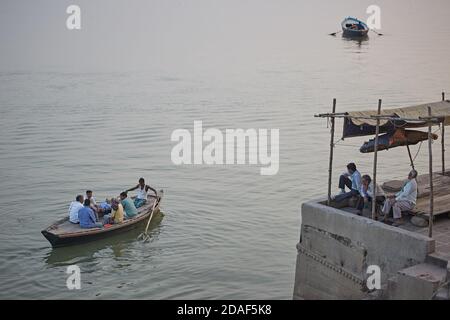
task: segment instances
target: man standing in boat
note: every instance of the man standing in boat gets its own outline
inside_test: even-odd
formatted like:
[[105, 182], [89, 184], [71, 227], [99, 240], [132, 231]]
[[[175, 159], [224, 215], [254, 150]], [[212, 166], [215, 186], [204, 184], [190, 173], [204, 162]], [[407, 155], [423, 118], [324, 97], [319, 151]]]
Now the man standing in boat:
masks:
[[146, 203], [148, 195], [148, 191], [151, 190], [154, 192], [155, 196], [157, 196], [157, 191], [149, 185], [145, 184], [145, 180], [141, 177], [139, 180], [137, 185], [125, 191], [126, 193], [137, 189], [137, 195], [134, 201], [134, 204], [136, 208], [138, 208], [142, 206]]
[[[349, 163], [347, 166], [347, 172], [343, 173], [340, 177], [339, 182], [339, 187], [341, 190], [339, 194], [333, 197], [333, 201], [340, 202], [346, 199], [350, 198], [354, 196], [359, 196], [361, 192], [361, 174], [357, 169], [355, 163]], [[346, 193], [345, 189], [346, 187], [350, 189], [350, 191]]]

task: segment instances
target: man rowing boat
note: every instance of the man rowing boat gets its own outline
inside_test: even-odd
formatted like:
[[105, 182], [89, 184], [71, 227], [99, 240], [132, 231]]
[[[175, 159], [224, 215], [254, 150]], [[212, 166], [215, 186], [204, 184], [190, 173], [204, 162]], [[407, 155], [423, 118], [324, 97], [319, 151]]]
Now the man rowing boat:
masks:
[[148, 195], [148, 191], [151, 190], [154, 192], [155, 196], [157, 196], [157, 191], [149, 185], [145, 184], [145, 180], [141, 177], [137, 185], [125, 191], [126, 193], [137, 189], [137, 195], [135, 199], [134, 200], [134, 204], [136, 208], [138, 208], [142, 206], [146, 203]]

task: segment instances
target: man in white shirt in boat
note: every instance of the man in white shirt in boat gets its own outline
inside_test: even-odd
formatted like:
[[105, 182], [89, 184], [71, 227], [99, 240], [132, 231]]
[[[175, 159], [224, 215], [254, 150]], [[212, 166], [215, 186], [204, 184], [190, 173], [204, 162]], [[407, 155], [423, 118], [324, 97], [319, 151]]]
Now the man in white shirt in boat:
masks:
[[402, 211], [409, 211], [415, 208], [417, 198], [418, 190], [417, 183], [416, 179], [418, 174], [416, 170], [412, 169], [408, 176], [408, 180], [403, 186], [401, 191], [397, 193], [393, 196], [388, 196], [388, 198], [385, 202], [383, 209], [383, 213], [386, 215], [389, 214], [391, 208], [393, 208], [393, 215], [394, 221], [393, 226], [398, 226], [402, 224]]
[[71, 202], [69, 209], [69, 220], [71, 223], [78, 224], [79, 222], [78, 213], [81, 208], [83, 208], [84, 198], [82, 195], [77, 195], [76, 198], [76, 200]]
[[93, 210], [96, 217], [97, 221], [99, 221], [99, 213], [102, 213], [103, 216], [103, 211], [96, 202], [95, 198], [93, 196], [93, 191], [91, 190], [87, 190], [85, 199], [91, 200], [90, 201], [90, 208]]
[[155, 196], [157, 196], [157, 191], [149, 185], [145, 184], [145, 180], [141, 177], [139, 180], [137, 185], [125, 191], [126, 192], [137, 190], [137, 195], [135, 199], [134, 200], [134, 204], [136, 208], [138, 208], [142, 206], [146, 203], [148, 195], [148, 191], [151, 190], [154, 192]]

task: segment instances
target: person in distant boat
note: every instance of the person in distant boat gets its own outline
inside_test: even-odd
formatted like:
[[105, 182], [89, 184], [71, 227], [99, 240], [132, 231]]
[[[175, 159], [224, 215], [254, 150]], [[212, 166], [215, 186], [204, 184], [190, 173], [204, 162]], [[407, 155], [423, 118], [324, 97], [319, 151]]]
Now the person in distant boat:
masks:
[[111, 202], [111, 206], [112, 210], [111, 213], [104, 216], [104, 224], [118, 224], [123, 222], [124, 216], [124, 209], [122, 205], [118, 200], [112, 198]]
[[[372, 180], [369, 175], [362, 175], [362, 184], [360, 190], [360, 197], [358, 201], [357, 208], [358, 209], [357, 214], [362, 216], [362, 211], [365, 206], [371, 207], [372, 199], [374, 199], [374, 185]], [[376, 186], [376, 204], [382, 206], [386, 198], [385, 197], [384, 191], [380, 188], [378, 184]]]
[[72, 201], [69, 208], [69, 220], [71, 223], [78, 224], [79, 222], [78, 214], [80, 209], [84, 207], [83, 206], [84, 199], [83, 195], [77, 195], [75, 201]]
[[402, 224], [402, 211], [409, 211], [414, 209], [417, 200], [418, 188], [416, 179], [418, 174], [416, 170], [412, 169], [409, 174], [407, 182], [405, 183], [400, 192], [397, 193], [393, 196], [388, 196], [388, 199], [384, 202], [383, 213], [387, 216], [393, 207], [393, 215], [394, 221], [393, 226], [398, 226]]
[[[361, 174], [357, 169], [355, 163], [349, 163], [347, 166], [347, 172], [343, 173], [340, 177], [339, 182], [339, 187], [341, 190], [339, 194], [333, 197], [333, 201], [340, 202], [351, 197], [360, 195], [361, 183]], [[351, 190], [348, 192], [346, 192], [345, 189], [346, 187]]]
[[91, 203], [89, 199], [85, 199], [84, 202], [83, 208], [79, 209], [78, 216], [81, 229], [82, 228], [100, 228], [102, 227], [102, 223], [97, 222], [97, 220], [94, 212], [91, 208]]
[[137, 185], [125, 191], [126, 192], [132, 191], [137, 189], [137, 195], [134, 201], [134, 204], [136, 208], [138, 208], [142, 206], [146, 203], [148, 195], [148, 191], [151, 190], [154, 192], [155, 196], [157, 196], [157, 191], [153, 188], [150, 186], [145, 184], [145, 182], [144, 178], [140, 178]]
[[128, 197], [126, 192], [122, 192], [120, 195], [121, 203], [125, 212], [125, 217], [127, 218], [131, 218], [137, 215], [138, 213], [133, 201], [129, 198]]

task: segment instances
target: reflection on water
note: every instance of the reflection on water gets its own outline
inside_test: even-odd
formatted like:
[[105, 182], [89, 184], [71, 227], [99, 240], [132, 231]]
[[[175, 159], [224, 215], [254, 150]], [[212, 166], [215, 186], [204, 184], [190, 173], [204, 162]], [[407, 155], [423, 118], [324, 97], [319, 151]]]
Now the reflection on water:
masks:
[[369, 37], [368, 35], [362, 36], [357, 37], [344, 34], [342, 34], [342, 38], [343, 40], [353, 42], [357, 44], [359, 48], [365, 43], [368, 44]]

